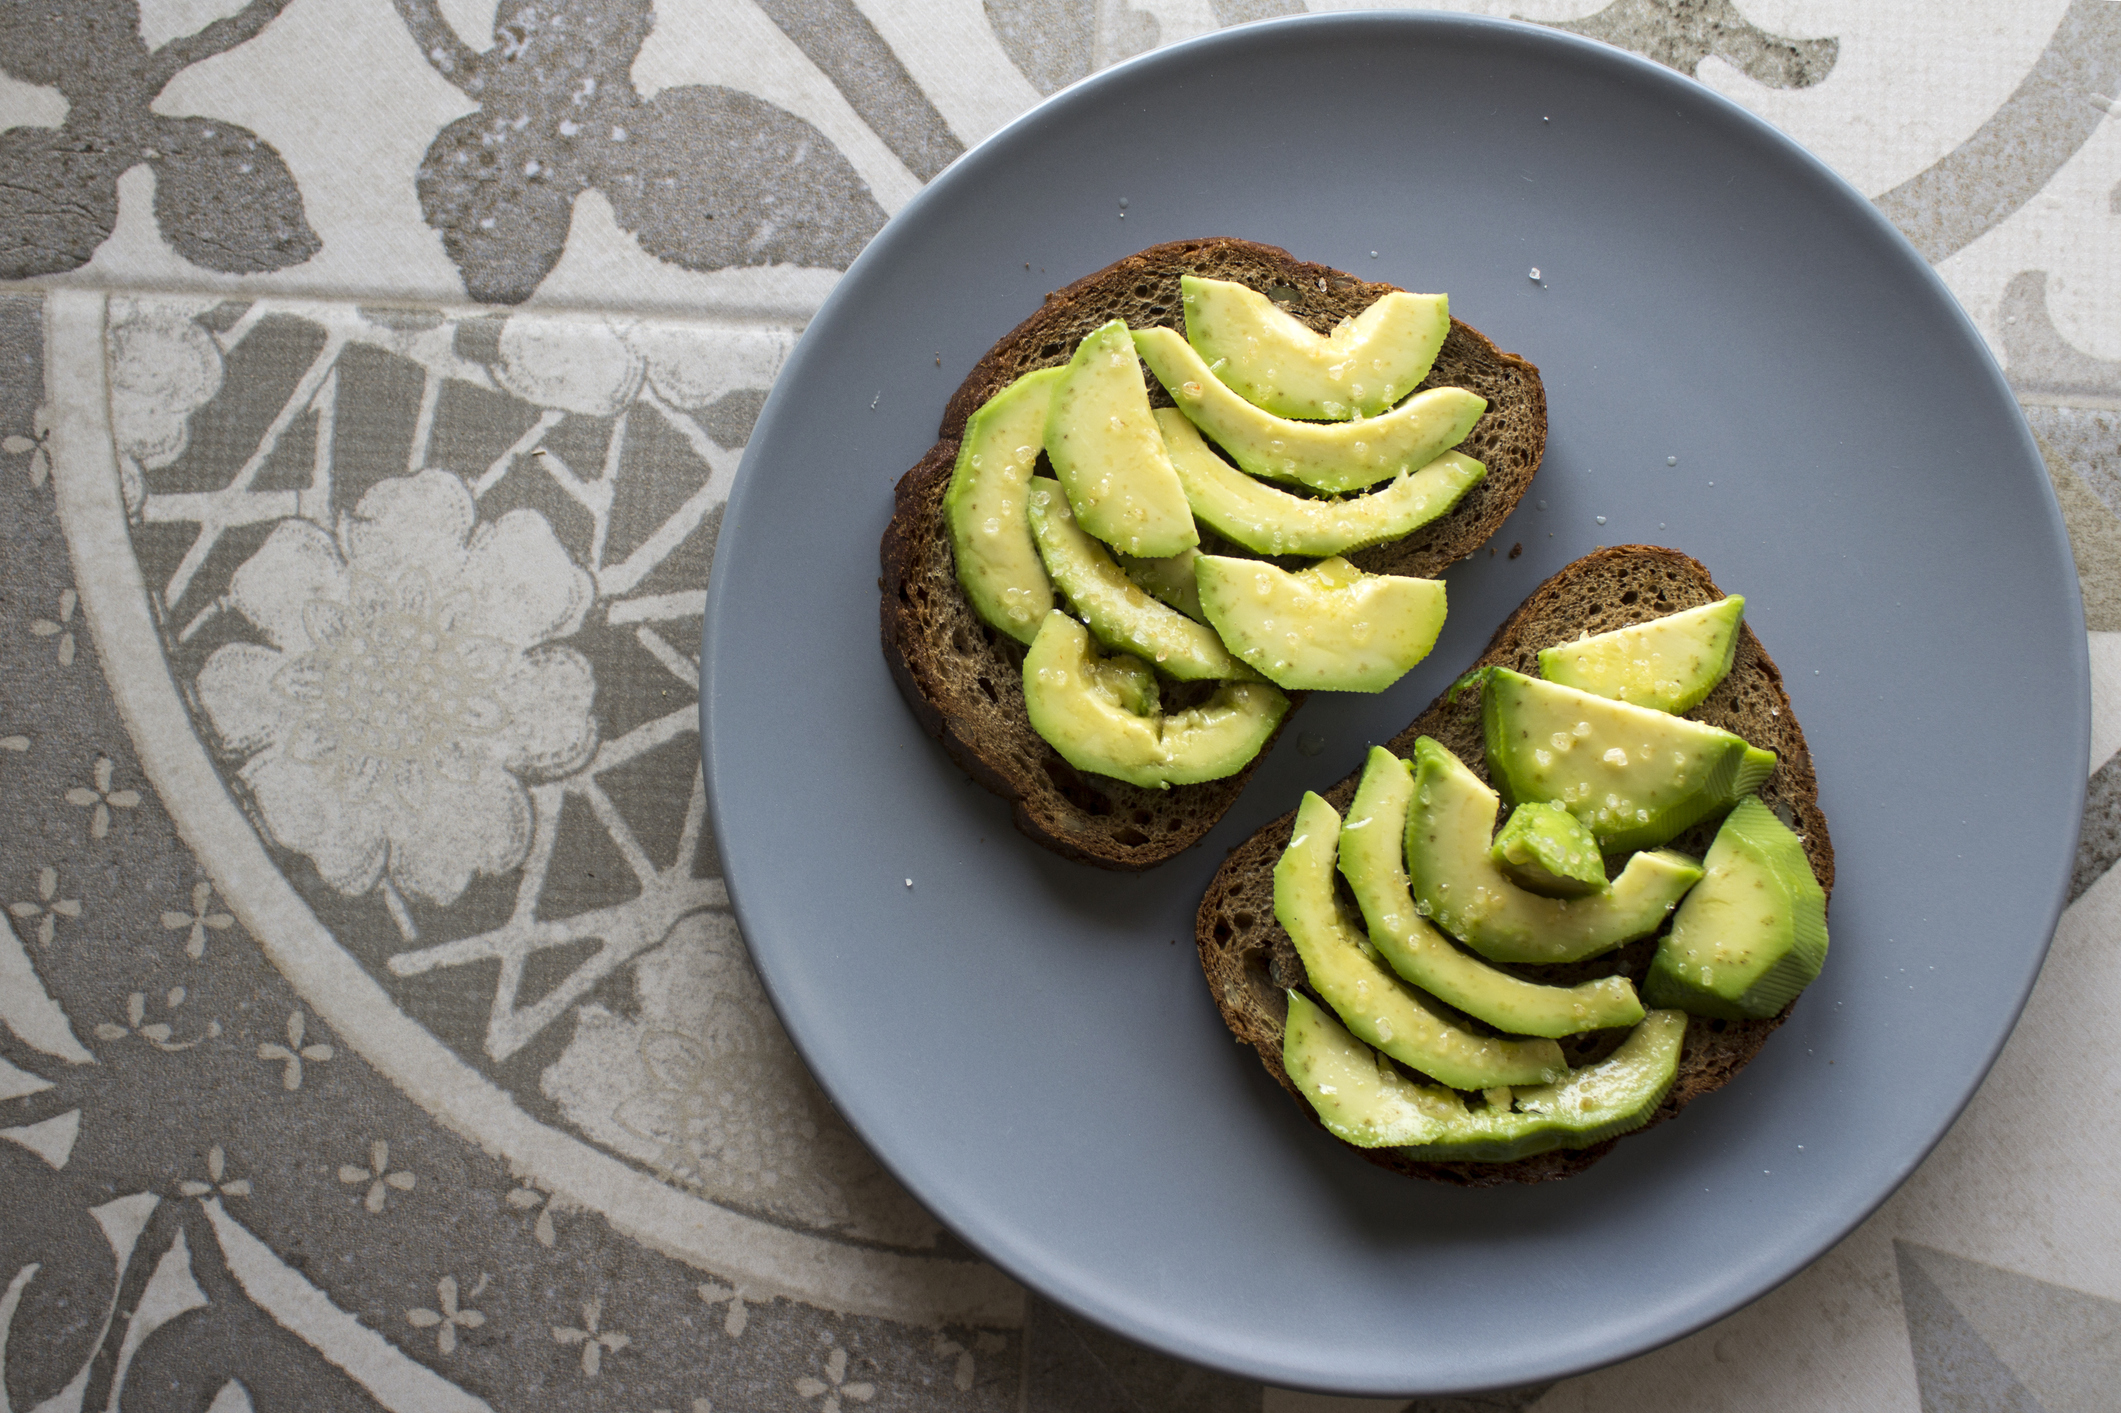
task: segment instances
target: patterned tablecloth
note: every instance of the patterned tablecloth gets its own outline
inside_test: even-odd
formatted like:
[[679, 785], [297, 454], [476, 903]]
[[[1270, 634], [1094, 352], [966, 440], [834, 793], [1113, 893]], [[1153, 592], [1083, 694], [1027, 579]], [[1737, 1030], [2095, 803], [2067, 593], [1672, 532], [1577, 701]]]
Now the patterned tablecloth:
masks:
[[[882, 222], [971, 143], [1103, 64], [1216, 27], [1303, 8], [1292, 0], [11, 0], [0, 14], [0, 389], [0, 1187], [0, 1409], [58, 1409], [1160, 1410], [1404, 1408], [1271, 1390], [1143, 1352], [1052, 1307], [983, 1264], [892, 1183], [822, 1100], [766, 1005], [730, 915], [697, 772], [697, 633], [722, 505], [758, 408], [806, 318]], [[1411, 1405], [1422, 1410], [2107, 1409], [2121, 1380], [2121, 1063], [2106, 1057], [2121, 981], [2121, 453], [2121, 5], [2109, 0], [1475, 0], [1462, 6], [1587, 33], [1675, 67], [1781, 126], [1873, 198], [1937, 267], [1991, 343], [2044, 447], [2083, 579], [2096, 691], [2089, 801], [2072, 902], [2024, 1021], [1974, 1105], [1910, 1183], [1840, 1247], [1760, 1303], [1660, 1352], [1562, 1383]]]

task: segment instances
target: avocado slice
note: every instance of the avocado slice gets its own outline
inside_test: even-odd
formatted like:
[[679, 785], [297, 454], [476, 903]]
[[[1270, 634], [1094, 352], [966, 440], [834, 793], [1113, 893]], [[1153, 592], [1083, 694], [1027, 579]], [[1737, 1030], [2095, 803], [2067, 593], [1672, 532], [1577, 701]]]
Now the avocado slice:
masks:
[[1327, 493], [1344, 494], [1417, 470], [1465, 438], [1486, 408], [1486, 400], [1463, 388], [1435, 388], [1419, 393], [1382, 416], [1341, 423], [1300, 422], [1281, 418], [1252, 405], [1218, 379], [1196, 351], [1174, 329], [1153, 327], [1134, 331], [1135, 346], [1186, 417], [1224, 449], [1249, 474], [1268, 479], [1300, 483]]
[[1540, 676], [1592, 694], [1670, 713], [1682, 712], [1700, 703], [1729, 672], [1734, 659], [1745, 598], [1735, 595], [1640, 624], [1543, 649], [1538, 657]]
[[1490, 856], [1503, 873], [1520, 886], [1549, 897], [1577, 897], [1603, 890], [1607, 883], [1602, 855], [1594, 835], [1560, 806], [1529, 801], [1515, 808], [1492, 846]]
[[1043, 440], [1047, 455], [1085, 531], [1115, 548], [1142, 557], [1168, 557], [1198, 543], [1198, 534], [1180, 482], [1172, 469], [1149, 405], [1145, 381], [1124, 320], [1112, 320], [1083, 339], [1053, 392]]
[[1274, 912], [1302, 958], [1311, 986], [1355, 1034], [1397, 1060], [1458, 1089], [1545, 1082], [1566, 1073], [1565, 1059], [1553, 1040], [1483, 1037], [1457, 1024], [1420, 991], [1410, 988], [1372, 957], [1361, 931], [1344, 916], [1334, 890], [1334, 860], [1340, 832], [1340, 817], [1322, 797], [1306, 791], [1297, 815], [1292, 840], [1274, 868]]
[[1199, 623], [1206, 623], [1205, 613], [1200, 604], [1194, 564], [1199, 554], [1198, 548], [1190, 548], [1172, 556], [1157, 558], [1140, 558], [1115, 551], [1114, 559], [1129, 580], [1159, 600]]
[[1156, 409], [1156, 418], [1196, 519], [1235, 544], [1265, 555], [1331, 556], [1404, 537], [1447, 512], [1486, 474], [1484, 464], [1462, 453], [1448, 452], [1378, 491], [1346, 500], [1314, 499], [1285, 493], [1238, 471], [1216, 455], [1186, 418], [1174, 409]]
[[1371, 942], [1397, 974], [1449, 1004], [1507, 1033], [1557, 1038], [1585, 1031], [1633, 1025], [1643, 1017], [1643, 1008], [1627, 977], [1607, 977], [1568, 987], [1535, 984], [1505, 973], [1456, 948], [1419, 913], [1411, 896], [1403, 861], [1404, 824], [1415, 786], [1408, 764], [1381, 746], [1372, 748], [1339, 838], [1339, 867], [1361, 907]]
[[1645, 1125], [1674, 1081], [1686, 1027], [1686, 1014], [1673, 1010], [1650, 1011], [1612, 1055], [1553, 1082], [1489, 1095], [1487, 1104], [1472, 1109], [1451, 1090], [1419, 1083], [1402, 1074], [1307, 998], [1292, 990], [1283, 1042], [1283, 1068], [1330, 1133], [1359, 1148], [1394, 1148], [1415, 1161], [1510, 1161], [1559, 1148], [1583, 1148]]
[[1101, 545], [1079, 528], [1057, 481], [1036, 476], [1030, 480], [1026, 501], [1028, 518], [1046, 571], [1097, 639], [1113, 651], [1135, 654], [1177, 680], [1256, 680], [1256, 674], [1227, 651], [1214, 631], [1159, 602], [1129, 580]]
[[1490, 668], [1483, 684], [1482, 718], [1488, 765], [1510, 800], [1558, 802], [1593, 832], [1607, 853], [1657, 846], [1756, 789], [1776, 767], [1776, 756], [1718, 728], [1670, 714], [1609, 699], [1500, 668]]
[[1092, 655], [1088, 630], [1062, 611], [1050, 612], [1025, 657], [1022, 684], [1032, 728], [1074, 766], [1150, 789], [1223, 778], [1238, 772], [1258, 754], [1288, 709], [1287, 697], [1268, 684], [1256, 682], [1226, 683], [1202, 706], [1171, 714], [1160, 714], [1153, 679], [1138, 658], [1104, 660]]
[[1449, 750], [1426, 735], [1416, 742], [1413, 798], [1407, 812], [1404, 845], [1411, 890], [1422, 912], [1441, 928], [1490, 960], [1509, 963], [1565, 963], [1593, 956], [1655, 932], [1701, 874], [1699, 866], [1683, 854], [1665, 850], [1637, 853], [1606, 890], [1578, 898], [1547, 898], [1518, 887], [1496, 865], [1489, 850], [1499, 798]]
[[1196, 574], [1206, 618], [1234, 654], [1283, 688], [1382, 692], [1429, 653], [1447, 615], [1443, 581], [1363, 573], [1343, 558], [1330, 558], [1292, 574], [1268, 562], [1202, 554], [1196, 561]]
[[1446, 295], [1390, 292], [1322, 337], [1246, 285], [1188, 275], [1180, 278], [1187, 339], [1226, 384], [1249, 402], [1283, 418], [1337, 420], [1378, 415], [1414, 389], [1427, 374], [1451, 326]]
[[1661, 941], [1644, 986], [1657, 1003], [1720, 1019], [1765, 1018], [1779, 1013], [1820, 972], [1828, 945], [1824, 893], [1811, 869], [1800, 839], [1755, 796], [1748, 796], [1727, 815], [1704, 860], [1704, 878], [1675, 914], [1671, 932]]
[[1052, 392], [1066, 370], [1052, 367], [1023, 375], [983, 404], [968, 421], [942, 505], [952, 541], [958, 580], [971, 605], [985, 622], [1028, 645], [1055, 600], [1026, 520], [1024, 495], [1042, 445]]

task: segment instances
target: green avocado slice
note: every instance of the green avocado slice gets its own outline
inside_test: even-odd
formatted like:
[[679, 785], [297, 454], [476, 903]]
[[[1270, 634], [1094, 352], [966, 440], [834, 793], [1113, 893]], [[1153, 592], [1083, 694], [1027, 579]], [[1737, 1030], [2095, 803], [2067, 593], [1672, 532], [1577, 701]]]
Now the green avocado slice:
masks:
[[1052, 367], [1024, 375], [983, 404], [968, 421], [942, 505], [952, 541], [958, 580], [974, 610], [990, 625], [1028, 645], [1053, 603], [1053, 593], [1025, 518], [1025, 491], [1042, 446], [1052, 391], [1066, 370]]
[[1173, 556], [1146, 559], [1114, 552], [1115, 560], [1129, 580], [1159, 600], [1199, 623], [1207, 623], [1200, 603], [1195, 568], [1199, 550], [1190, 548]]
[[1284, 688], [1382, 692], [1426, 656], [1436, 641], [1446, 616], [1446, 590], [1442, 581], [1363, 573], [1343, 558], [1330, 558], [1293, 573], [1265, 561], [1202, 554], [1196, 561], [1196, 574], [1206, 618], [1236, 656]]
[[1256, 680], [1256, 674], [1227, 651], [1214, 631], [1151, 597], [1126, 576], [1101, 545], [1078, 527], [1059, 484], [1050, 478], [1033, 477], [1027, 493], [1027, 514], [1046, 571], [1100, 643], [1115, 651], [1134, 654], [1177, 680]]
[[1222, 380], [1252, 404], [1285, 418], [1337, 420], [1378, 415], [1415, 388], [1427, 374], [1451, 326], [1446, 295], [1390, 292], [1322, 337], [1246, 285], [1186, 275], [1180, 278], [1187, 339]]
[[1032, 728], [1072, 765], [1150, 789], [1223, 778], [1238, 772], [1258, 754], [1288, 709], [1287, 697], [1270, 685], [1257, 682], [1225, 683], [1205, 705], [1170, 714], [1159, 714], [1153, 683], [1145, 700], [1141, 688], [1146, 666], [1133, 658], [1102, 660], [1092, 655], [1088, 630], [1058, 609], [1049, 614], [1024, 659], [1022, 684]]
[[1700, 703], [1729, 672], [1734, 660], [1745, 599], [1735, 594], [1715, 602], [1639, 624], [1543, 649], [1538, 658], [1541, 677], [1600, 696], [1670, 713], [1683, 712]]
[[1726, 1019], [1765, 1018], [1779, 1013], [1820, 972], [1828, 946], [1824, 893], [1810, 868], [1801, 840], [1756, 797], [1748, 796], [1727, 815], [1704, 860], [1704, 879], [1681, 905], [1654, 958], [1644, 987], [1658, 1002], [1701, 1015]]
[[1487, 407], [1484, 398], [1462, 388], [1433, 388], [1418, 394], [1381, 416], [1340, 423], [1299, 422], [1277, 417], [1252, 405], [1219, 380], [1182, 336], [1169, 328], [1153, 327], [1134, 331], [1135, 346], [1186, 417], [1225, 450], [1249, 475], [1296, 483], [1333, 494], [1345, 494], [1418, 470], [1466, 437]]
[[1169, 454], [1196, 519], [1227, 539], [1262, 555], [1333, 556], [1403, 537], [1449, 511], [1485, 474], [1484, 464], [1459, 452], [1448, 452], [1378, 491], [1346, 500], [1312, 499], [1283, 492], [1240, 472], [1218, 457], [1181, 413], [1164, 407], [1155, 411]]
[[1491, 859], [1509, 879], [1532, 892], [1552, 897], [1575, 897], [1602, 891], [1607, 885], [1602, 854], [1594, 835], [1562, 807], [1540, 802], [1527, 802], [1514, 808], [1490, 850]]
[[1568, 987], [1535, 984], [1505, 973], [1455, 948], [1416, 910], [1403, 864], [1404, 824], [1415, 786], [1408, 764], [1382, 747], [1373, 747], [1339, 838], [1339, 868], [1354, 893], [1367, 924], [1369, 938], [1397, 974], [1455, 1007], [1507, 1033], [1557, 1038], [1589, 1030], [1633, 1025], [1644, 1016], [1633, 985], [1624, 977], [1607, 977]]
[[1283, 1044], [1283, 1067], [1330, 1133], [1359, 1148], [1394, 1148], [1415, 1161], [1511, 1161], [1560, 1148], [1584, 1148], [1645, 1125], [1674, 1082], [1686, 1027], [1685, 1013], [1673, 1010], [1650, 1011], [1612, 1055], [1553, 1082], [1487, 1095], [1489, 1102], [1472, 1109], [1453, 1091], [1420, 1083], [1400, 1073], [1303, 994], [1291, 990]]
[[1482, 720], [1489, 769], [1511, 802], [1531, 800], [1559, 803], [1594, 833], [1607, 853], [1656, 846], [1756, 789], [1774, 769], [1777, 757], [1720, 728], [1652, 709], [1630, 705], [1504, 669], [1491, 668], [1483, 685]]
[[1198, 534], [1181, 485], [1169, 461], [1149, 404], [1140, 364], [1124, 321], [1112, 320], [1083, 339], [1054, 390], [1043, 439], [1047, 455], [1084, 530], [1113, 547], [1141, 557], [1171, 556], [1198, 543]]
[[1565, 1058], [1552, 1039], [1512, 1039], [1477, 1035], [1443, 1014], [1425, 994], [1408, 986], [1371, 956], [1361, 931], [1344, 916], [1334, 890], [1334, 863], [1341, 818], [1322, 797], [1307, 791], [1299, 808], [1292, 839], [1274, 869], [1274, 914], [1296, 946], [1312, 988], [1356, 1034], [1397, 1060], [1458, 1089], [1545, 1082], [1566, 1073]]
[[1636, 854], [1606, 890], [1579, 898], [1548, 898], [1518, 887], [1495, 864], [1489, 850], [1500, 800], [1453, 753], [1426, 735], [1416, 742], [1414, 787], [1405, 830], [1405, 855], [1412, 893], [1425, 917], [1490, 960], [1508, 963], [1565, 963], [1596, 955], [1655, 932], [1702, 872], [1684, 854], [1663, 850]]

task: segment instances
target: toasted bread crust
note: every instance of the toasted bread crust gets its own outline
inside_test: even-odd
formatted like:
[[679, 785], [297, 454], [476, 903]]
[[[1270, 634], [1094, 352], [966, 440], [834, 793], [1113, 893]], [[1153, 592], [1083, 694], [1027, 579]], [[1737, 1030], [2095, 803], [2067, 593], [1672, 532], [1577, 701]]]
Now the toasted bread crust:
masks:
[[[1016, 826], [1030, 838], [1072, 859], [1125, 871], [1151, 868], [1197, 842], [1235, 801], [1252, 768], [1223, 780], [1156, 791], [1077, 771], [1031, 730], [1021, 697], [1022, 646], [982, 622], [961, 593], [941, 507], [966, 423], [979, 406], [1024, 373], [1066, 362], [1083, 336], [1116, 316], [1135, 328], [1161, 324], [1184, 331], [1179, 279], [1184, 273], [1238, 281], [1272, 294], [1290, 314], [1323, 333], [1394, 288], [1299, 260], [1274, 247], [1219, 237], [1153, 246], [1059, 290], [976, 364], [945, 410], [937, 443], [897, 484], [893, 515], [881, 544], [881, 636], [889, 668], [923, 728], [981, 785], [1012, 801]], [[1406, 539], [1349, 556], [1367, 571], [1432, 577], [1487, 539], [1521, 499], [1544, 454], [1546, 403], [1536, 368], [1455, 319], [1425, 386], [1463, 386], [1487, 398], [1489, 407], [1462, 446], [1488, 466], [1488, 474], [1450, 513]], [[1151, 402], [1171, 404], [1151, 377]]]
[[[1293, 809], [1232, 850], [1206, 891], [1196, 922], [1196, 941], [1211, 994], [1234, 1035], [1255, 1048], [1264, 1066], [1315, 1122], [1316, 1114], [1290, 1081], [1281, 1058], [1287, 987], [1309, 987], [1305, 968], [1273, 912], [1273, 869], [1292, 835]], [[1499, 665], [1535, 676], [1540, 648], [1677, 612], [1724, 597], [1702, 564], [1675, 550], [1641, 545], [1604, 549], [1571, 563], [1541, 585], [1498, 631], [1475, 666]], [[1758, 794], [1799, 834], [1814, 873], [1829, 896], [1834, 884], [1833, 852], [1810, 755], [1777, 670], [1748, 624], [1743, 627], [1732, 671], [1707, 699], [1684, 715], [1731, 731], [1778, 754], [1780, 764]], [[1731, 1080], [1790, 1012], [1772, 1018], [1734, 1023], [1690, 1017], [1676, 1081], [1647, 1128]], [[1610, 1151], [1618, 1138], [1578, 1150], [1559, 1150], [1509, 1163], [1416, 1163], [1388, 1150], [1353, 1150], [1370, 1161], [1400, 1173], [1473, 1187], [1573, 1177]], [[1409, 758], [1420, 735], [1434, 736], [1486, 780], [1478, 687], [1437, 699], [1386, 747]], [[1646, 939], [1605, 957], [1566, 966], [1505, 968], [1529, 979], [1562, 984], [1620, 971], [1640, 983], [1655, 949]], [[1563, 1042], [1572, 1064], [1586, 1063], [1618, 1041], [1612, 1033]], [[1705, 852], [1719, 821], [1709, 821], [1673, 842], [1698, 857]], [[1343, 813], [1359, 782], [1360, 768], [1324, 794]]]

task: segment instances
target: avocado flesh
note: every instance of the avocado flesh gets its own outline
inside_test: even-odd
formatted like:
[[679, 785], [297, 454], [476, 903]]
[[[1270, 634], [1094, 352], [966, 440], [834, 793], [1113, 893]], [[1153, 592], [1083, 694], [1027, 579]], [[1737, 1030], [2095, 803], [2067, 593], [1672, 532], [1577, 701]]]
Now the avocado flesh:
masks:
[[1042, 445], [1052, 392], [1066, 370], [1052, 367], [1024, 375], [983, 404], [968, 420], [943, 505], [953, 547], [958, 582], [983, 621], [1027, 645], [1054, 603], [1051, 585], [1041, 562], [1025, 515], [1025, 493]]
[[1413, 796], [1407, 812], [1404, 845], [1411, 890], [1422, 912], [1444, 931], [1490, 960], [1508, 963], [1565, 963], [1597, 955], [1654, 932], [1702, 874], [1699, 867], [1683, 854], [1663, 850], [1636, 854], [1606, 890], [1578, 898], [1548, 898], [1514, 884], [1493, 861], [1490, 849], [1499, 799], [1454, 754], [1430, 737], [1421, 737], [1416, 744]]
[[1144, 559], [1114, 551], [1114, 558], [1128, 579], [1159, 600], [1199, 623], [1207, 622], [1200, 604], [1194, 564], [1200, 552], [1193, 547], [1173, 556]]
[[1168, 557], [1198, 543], [1198, 534], [1179, 479], [1171, 466], [1149, 404], [1141, 367], [1124, 321], [1115, 319], [1085, 337], [1054, 389], [1042, 439], [1047, 455], [1085, 532], [1118, 549], [1140, 557]]
[[1686, 1024], [1682, 1011], [1650, 1011], [1619, 1048], [1605, 1059], [1557, 1081], [1515, 1090], [1507, 1101], [1470, 1109], [1458, 1094], [1402, 1075], [1315, 1004], [1292, 990], [1283, 1042], [1283, 1065], [1291, 1080], [1332, 1135], [1361, 1148], [1395, 1148], [1416, 1161], [1510, 1161], [1559, 1148], [1583, 1148], [1642, 1126], [1652, 1116], [1675, 1080]]
[[1181, 278], [1186, 334], [1191, 345], [1232, 389], [1257, 407], [1286, 418], [1337, 420], [1378, 415], [1413, 390], [1428, 372], [1451, 326], [1446, 295], [1389, 292], [1323, 337], [1244, 284], [1187, 276]]
[[1339, 838], [1339, 868], [1354, 893], [1364, 917], [1370, 940], [1395, 973], [1466, 1013], [1507, 1033], [1557, 1038], [1589, 1030], [1629, 1026], [1641, 1020], [1644, 1010], [1626, 977], [1607, 977], [1568, 987], [1535, 984], [1505, 973], [1456, 948], [1416, 910], [1402, 860], [1405, 822], [1415, 783], [1406, 763], [1382, 747], [1373, 747]]
[[1426, 996], [1410, 988], [1366, 952], [1362, 933], [1344, 916], [1334, 891], [1334, 861], [1340, 830], [1340, 817], [1320, 796], [1307, 791], [1300, 806], [1291, 843], [1278, 861], [1274, 875], [1275, 915], [1296, 946], [1313, 989], [1355, 1035], [1401, 1062], [1453, 1087], [1472, 1089], [1545, 1082], [1566, 1072], [1565, 1058], [1552, 1039], [1514, 1039], [1478, 1036], [1442, 1014]]
[[1541, 677], [1596, 695], [1675, 714], [1699, 704], [1729, 672], [1735, 656], [1745, 599], [1736, 595], [1662, 618], [1543, 649], [1538, 658]]
[[1483, 687], [1482, 719], [1489, 770], [1513, 803], [1531, 800], [1559, 803], [1591, 830], [1608, 853], [1656, 846], [1756, 789], [1776, 767], [1775, 753], [1753, 747], [1732, 733], [1685, 718], [1604, 698], [1500, 668], [1489, 669]]
[[1219, 380], [1182, 336], [1169, 328], [1155, 327], [1134, 331], [1135, 346], [1186, 417], [1228, 453], [1246, 473], [1267, 479], [1299, 483], [1331, 494], [1345, 494], [1417, 470], [1465, 438], [1486, 408], [1486, 400], [1462, 388], [1435, 388], [1419, 393], [1382, 416], [1338, 423], [1299, 422], [1281, 418], [1252, 405]]
[[1197, 520], [1234, 543], [1264, 555], [1332, 556], [1401, 538], [1451, 510], [1485, 474], [1484, 464], [1461, 453], [1449, 452], [1377, 491], [1347, 500], [1312, 499], [1283, 492], [1238, 471], [1216, 455], [1186, 418], [1174, 409], [1155, 410], [1170, 458]]
[[1022, 684], [1032, 728], [1073, 766], [1151, 789], [1199, 782], [1235, 775], [1259, 753], [1288, 709], [1288, 698], [1270, 685], [1257, 682], [1226, 683], [1205, 705], [1170, 714], [1159, 713], [1152, 678], [1146, 701], [1140, 688], [1147, 668], [1136, 659], [1100, 660], [1092, 655], [1088, 630], [1058, 609], [1049, 614], [1024, 659]]
[[1196, 575], [1207, 619], [1236, 656], [1284, 688], [1382, 692], [1429, 653], [1446, 616], [1446, 591], [1442, 581], [1364, 573], [1342, 558], [1330, 558], [1293, 574], [1267, 562], [1202, 554], [1196, 562]]
[[1047, 574], [1101, 644], [1115, 651], [1134, 654], [1176, 680], [1255, 680], [1256, 674], [1227, 651], [1214, 631], [1156, 600], [1127, 578], [1103, 547], [1079, 528], [1059, 484], [1050, 478], [1033, 477], [1026, 498], [1027, 515]]
[[1775, 1016], [1818, 975], [1828, 946], [1824, 893], [1812, 872], [1800, 839], [1754, 796], [1738, 803], [1723, 823], [1704, 860], [1704, 878], [1675, 914], [1672, 931], [1661, 941], [1644, 986], [1656, 1003], [1723, 1020]]
[[1491, 858], [1507, 877], [1520, 886], [1549, 897], [1577, 897], [1603, 890], [1607, 884], [1602, 855], [1595, 836], [1560, 806], [1529, 801], [1514, 808], [1490, 850]]

